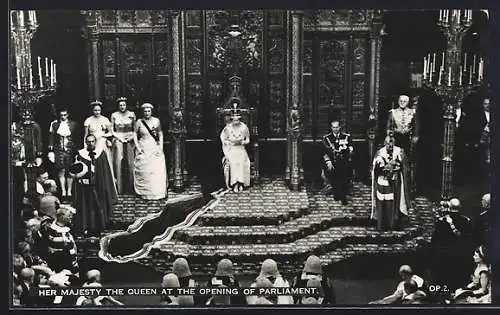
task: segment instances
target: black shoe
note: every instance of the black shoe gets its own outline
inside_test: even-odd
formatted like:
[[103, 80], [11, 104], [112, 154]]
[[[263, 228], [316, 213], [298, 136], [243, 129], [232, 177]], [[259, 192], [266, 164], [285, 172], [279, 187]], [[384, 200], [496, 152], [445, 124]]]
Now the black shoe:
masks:
[[348, 204], [347, 200], [343, 199], [345, 200], [342, 200], [342, 205], [347, 205]]
[[334, 196], [334, 200], [337, 201], [341, 200], [340, 199], [339, 196]]

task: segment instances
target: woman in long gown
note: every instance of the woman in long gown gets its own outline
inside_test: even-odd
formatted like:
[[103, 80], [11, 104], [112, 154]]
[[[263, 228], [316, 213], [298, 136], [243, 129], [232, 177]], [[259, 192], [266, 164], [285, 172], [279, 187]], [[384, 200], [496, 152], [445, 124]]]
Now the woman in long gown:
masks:
[[136, 155], [134, 163], [134, 184], [135, 192], [144, 199], [153, 200], [163, 199], [167, 197], [167, 175], [165, 157], [163, 150], [163, 134], [161, 124], [159, 119], [152, 116], [153, 104], [146, 103], [141, 106], [143, 113], [143, 119], [138, 119], [135, 127], [134, 140], [136, 148]]
[[241, 116], [234, 112], [231, 118], [232, 122], [227, 124], [220, 134], [220, 138], [222, 143], [222, 148], [224, 153], [223, 164], [224, 174], [226, 181], [227, 188], [232, 188], [234, 192], [240, 192], [246, 187], [250, 187], [250, 161], [245, 147], [250, 141], [250, 137], [248, 127], [244, 123], [240, 121]]
[[93, 115], [87, 118], [84, 122], [84, 126], [85, 132], [84, 136], [86, 140], [87, 135], [94, 135], [96, 138], [96, 148], [105, 152], [107, 157], [108, 162], [110, 166], [114, 182], [116, 187], [116, 182], [115, 175], [113, 171], [111, 145], [111, 141], [107, 139], [112, 137], [112, 126], [110, 120], [106, 117], [101, 114], [102, 110], [102, 102], [98, 101], [93, 101], [91, 105]]
[[113, 147], [113, 156], [114, 172], [116, 177], [118, 192], [119, 194], [128, 193], [132, 189], [133, 179], [134, 152], [135, 148], [133, 138], [136, 119], [135, 113], [127, 109], [127, 98], [122, 97], [117, 100], [119, 109], [111, 115], [112, 131], [114, 136]]

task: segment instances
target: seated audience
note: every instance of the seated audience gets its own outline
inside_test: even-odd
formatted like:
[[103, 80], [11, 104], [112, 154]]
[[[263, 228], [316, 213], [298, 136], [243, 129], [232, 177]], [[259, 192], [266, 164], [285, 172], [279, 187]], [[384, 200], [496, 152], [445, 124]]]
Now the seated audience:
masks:
[[55, 180], [47, 180], [43, 183], [43, 187], [45, 192], [40, 198], [40, 203], [38, 212], [42, 215], [46, 215], [52, 217], [54, 217], [57, 209], [59, 208], [61, 204], [59, 200], [56, 195], [57, 190], [57, 186]]
[[370, 302], [370, 304], [391, 304], [402, 303], [404, 298], [411, 293], [406, 291], [405, 284], [413, 281], [417, 284], [417, 288], [422, 289], [424, 286], [424, 280], [420, 277], [418, 275], [414, 274], [410, 266], [406, 265], [402, 265], [399, 270], [399, 274], [402, 280], [398, 285], [394, 293], [382, 299], [375, 301]]
[[426, 299], [427, 295], [423, 290], [419, 289], [418, 284], [413, 280], [408, 281], [410, 282], [405, 282], [404, 285], [404, 289], [408, 294], [402, 300], [402, 304], [421, 304], [425, 302], [425, 297]]
[[[228, 259], [222, 259], [218, 264], [215, 276], [210, 279], [207, 285], [208, 287], [227, 288], [239, 288], [240, 286], [239, 281], [235, 278], [232, 261]], [[205, 305], [245, 305], [246, 301], [243, 296], [223, 296], [215, 295], [207, 301]]]
[[484, 247], [480, 246], [475, 250], [473, 257], [476, 267], [471, 277], [472, 281], [462, 288], [456, 289], [454, 296], [454, 300], [457, 301], [468, 297], [481, 298], [489, 293], [490, 283], [490, 267], [488, 264], [486, 259]]
[[[255, 282], [250, 287], [256, 287], [259, 281], [263, 282], [263, 278], [267, 279], [274, 287], [290, 287], [289, 282], [281, 276], [278, 270], [277, 263], [272, 259], [266, 259], [262, 264], [260, 273]], [[293, 296], [277, 296], [277, 304], [293, 304]], [[254, 296], [247, 296], [247, 304], [255, 304], [258, 297]]]
[[[322, 270], [321, 261], [316, 255], [312, 255], [307, 258], [304, 267], [301, 273], [296, 276], [293, 282], [293, 288], [306, 287], [309, 280], [313, 279], [317, 279], [321, 283], [321, 287], [325, 295], [323, 299], [321, 304], [336, 304], [336, 299], [335, 294], [333, 286], [331, 282], [326, 275], [323, 274]], [[294, 296], [295, 303], [301, 304], [302, 297], [298, 296]]]
[[[170, 274], [167, 274], [163, 277], [161, 286], [164, 288], [180, 288], [180, 284], [177, 275], [173, 273], [168, 273]], [[179, 305], [177, 301], [178, 297], [175, 295], [162, 295], [161, 298], [160, 305]]]

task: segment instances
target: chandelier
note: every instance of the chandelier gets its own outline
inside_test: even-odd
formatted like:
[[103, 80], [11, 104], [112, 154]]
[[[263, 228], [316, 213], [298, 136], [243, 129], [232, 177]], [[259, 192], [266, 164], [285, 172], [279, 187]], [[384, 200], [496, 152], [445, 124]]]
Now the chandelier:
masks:
[[31, 52], [31, 41], [39, 25], [35, 11], [11, 11], [11, 17], [10, 21], [13, 52], [15, 59], [12, 76], [11, 87], [11, 100], [14, 106], [20, 107], [21, 111], [28, 110], [33, 110], [32, 105], [34, 105], [42, 98], [46, 96], [51, 95], [55, 92], [57, 85], [57, 77], [56, 64], [53, 59], [37, 57], [36, 68], [36, 74], [33, 70], [33, 62]]
[[18, 109], [21, 118], [20, 125], [21, 129], [16, 136], [23, 138], [25, 153], [25, 159], [24, 164], [28, 186], [28, 194], [36, 190], [35, 171], [37, 167], [35, 162], [36, 158], [34, 135], [34, 125], [33, 114], [35, 106], [44, 98], [53, 95], [57, 87], [57, 76], [56, 65], [52, 59], [47, 58], [37, 57], [36, 78], [33, 72], [33, 62], [31, 52], [31, 41], [39, 25], [35, 11], [10, 11], [10, 29], [12, 53], [15, 60], [12, 65], [11, 79], [10, 100], [12, 105]]

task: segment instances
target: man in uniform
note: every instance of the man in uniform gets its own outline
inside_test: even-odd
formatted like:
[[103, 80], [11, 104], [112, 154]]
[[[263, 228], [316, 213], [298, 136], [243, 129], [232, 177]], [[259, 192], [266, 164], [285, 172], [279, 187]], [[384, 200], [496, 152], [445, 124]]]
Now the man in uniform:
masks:
[[408, 156], [410, 155], [411, 143], [416, 144], [418, 140], [418, 122], [415, 109], [407, 107], [409, 102], [409, 97], [406, 95], [400, 95], [398, 101], [398, 108], [390, 110], [387, 125], [387, 135], [393, 136], [395, 141], [394, 145], [403, 149], [405, 154]]
[[333, 120], [330, 125], [331, 129], [331, 133], [323, 137], [323, 157], [325, 165], [324, 168], [324, 176], [333, 188], [334, 196], [335, 200], [341, 200], [343, 205], [347, 205], [347, 195], [351, 176], [350, 172], [351, 168], [351, 160], [353, 149], [350, 135], [346, 133], [341, 132], [340, 122], [337, 120]]

